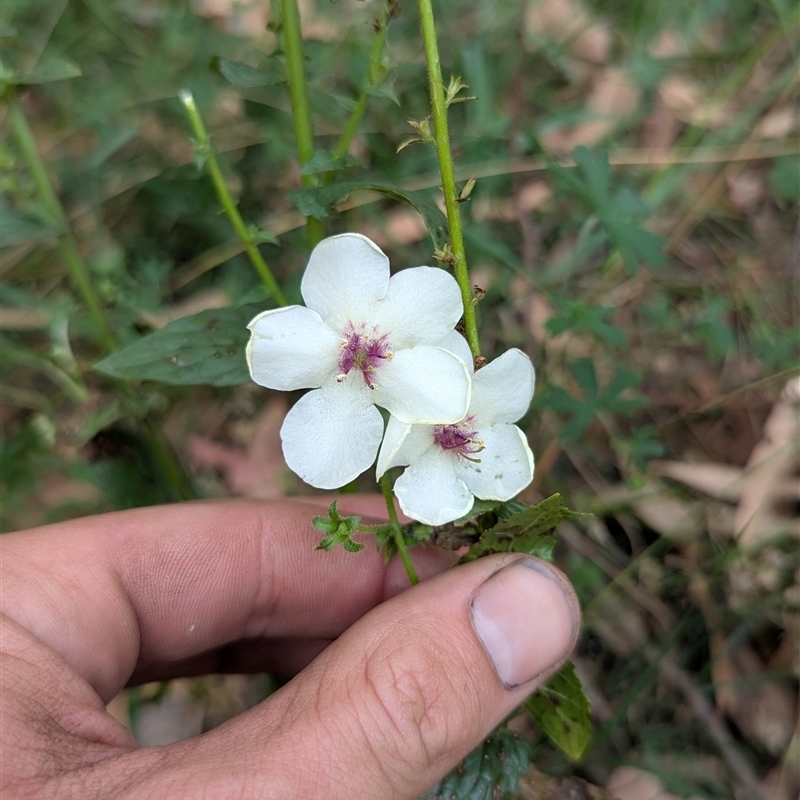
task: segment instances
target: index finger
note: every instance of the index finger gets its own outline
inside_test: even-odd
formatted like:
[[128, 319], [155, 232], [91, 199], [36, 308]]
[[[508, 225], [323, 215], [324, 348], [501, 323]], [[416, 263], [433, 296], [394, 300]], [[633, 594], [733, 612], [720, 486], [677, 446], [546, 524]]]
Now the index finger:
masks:
[[[234, 500], [203, 502], [134, 510], [82, 519], [0, 537], [4, 613], [48, 644], [107, 700], [123, 687], [138, 664], [176, 662], [241, 639], [292, 637], [333, 638], [392, 593], [399, 578], [397, 566], [386, 567], [371, 542], [359, 553], [313, 551], [321, 535], [311, 526], [311, 518], [320, 513], [318, 505], [293, 501], [262, 502]], [[445, 569], [447, 556], [424, 551], [414, 556], [423, 577]], [[379, 509], [372, 498], [342, 500], [344, 510]]]

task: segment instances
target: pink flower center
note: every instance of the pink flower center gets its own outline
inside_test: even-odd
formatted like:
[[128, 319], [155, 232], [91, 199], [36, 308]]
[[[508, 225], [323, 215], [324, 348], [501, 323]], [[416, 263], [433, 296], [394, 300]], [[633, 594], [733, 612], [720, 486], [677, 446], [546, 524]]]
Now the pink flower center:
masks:
[[474, 420], [471, 416], [458, 423], [446, 425], [433, 425], [433, 434], [435, 442], [444, 450], [455, 452], [458, 457], [480, 464], [480, 459], [473, 456], [484, 449], [484, 444], [478, 436], [478, 431], [473, 428]]
[[378, 367], [393, 357], [386, 334], [381, 336], [377, 335], [377, 331], [373, 329], [372, 334], [366, 333], [366, 323], [361, 323], [357, 329], [350, 322], [340, 343], [341, 353], [338, 363], [339, 373], [336, 378], [341, 383], [353, 369], [359, 370], [366, 385], [371, 389], [375, 389], [374, 374]]

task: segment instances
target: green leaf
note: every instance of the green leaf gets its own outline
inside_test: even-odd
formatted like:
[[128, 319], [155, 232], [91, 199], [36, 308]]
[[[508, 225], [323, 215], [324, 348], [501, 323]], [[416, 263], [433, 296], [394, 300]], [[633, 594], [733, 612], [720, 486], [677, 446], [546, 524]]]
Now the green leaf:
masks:
[[245, 350], [249, 335], [246, 325], [261, 309], [250, 306], [209, 310], [177, 320], [106, 357], [95, 365], [95, 369], [112, 377], [130, 380], [152, 380], [174, 385], [202, 385], [223, 386], [244, 384], [250, 380], [245, 358]]
[[533, 720], [556, 746], [558, 746], [572, 761], [578, 761], [586, 748], [591, 732], [591, 719], [590, 706], [585, 694], [580, 680], [576, 675], [574, 665], [568, 661], [565, 665], [529, 698], [524, 705]]
[[553, 301], [560, 313], [546, 322], [546, 329], [555, 336], [567, 330], [574, 333], [590, 333], [598, 339], [617, 347], [623, 348], [627, 346], [627, 338], [621, 330], [606, 321], [607, 317], [614, 312], [615, 308], [599, 306], [589, 306], [581, 300], [570, 300], [554, 297]]
[[367, 94], [380, 98], [386, 98], [399, 107], [401, 104], [392, 84], [384, 80], [383, 82], [366, 88], [365, 90]]
[[346, 167], [359, 165], [358, 159], [348, 154], [341, 158], [336, 158], [331, 151], [319, 148], [315, 151], [313, 155], [301, 170], [301, 175], [310, 175], [340, 170]]
[[331, 216], [333, 206], [342, 201], [355, 191], [367, 190], [376, 192], [411, 206], [422, 215], [435, 248], [440, 249], [449, 241], [449, 237], [446, 218], [429, 194], [420, 192], [407, 191], [392, 184], [377, 182], [354, 182], [335, 183], [323, 186], [305, 188], [286, 193], [290, 200], [294, 202], [302, 215], [323, 220]]
[[666, 259], [663, 250], [665, 243], [664, 238], [624, 220], [614, 217], [612, 208], [599, 215], [603, 224], [620, 253], [630, 273], [634, 273], [640, 262], [654, 268], [660, 268], [665, 265]]
[[243, 88], [254, 88], [278, 84], [284, 80], [284, 72], [275, 61], [267, 61], [261, 68], [256, 68], [243, 63], [216, 56], [211, 60], [210, 65], [211, 70], [222, 76], [229, 82], [235, 86]]
[[17, 85], [39, 85], [73, 78], [81, 76], [82, 72], [79, 66], [73, 62], [63, 59], [54, 59], [36, 67], [31, 72], [13, 77], [5, 82]]
[[319, 516], [312, 518], [312, 524], [315, 528], [326, 534], [314, 549], [331, 551], [341, 544], [347, 552], [356, 553], [363, 549], [364, 544], [352, 540], [352, 534], [358, 531], [361, 516], [357, 515], [343, 517], [339, 514], [336, 500], [329, 507], [327, 517]]
[[500, 728], [468, 755], [461, 764], [424, 795], [425, 800], [512, 800], [519, 779], [530, 767], [532, 753], [530, 744], [521, 737], [505, 728]]
[[571, 413], [571, 418], [563, 427], [560, 433], [562, 439], [567, 440], [579, 437], [587, 428], [598, 413], [605, 412], [627, 415], [647, 404], [642, 396], [620, 397], [622, 393], [638, 385], [641, 379], [638, 374], [626, 368], [619, 368], [605, 387], [599, 387], [593, 361], [587, 357], [576, 360], [571, 367], [572, 374], [585, 395], [581, 398], [576, 397], [557, 386], [549, 386], [544, 399], [544, 404], [556, 411]]
[[596, 157], [584, 146], [579, 146], [574, 150], [572, 155], [585, 178], [589, 196], [597, 207], [601, 207], [605, 202], [609, 194], [610, 184], [610, 168], [608, 160], [608, 153], [602, 150]]
[[770, 173], [770, 184], [773, 194], [778, 198], [786, 200], [795, 200], [800, 198], [800, 165], [796, 156], [786, 156], [776, 159]]
[[562, 496], [556, 493], [538, 504], [524, 509], [499, 522], [493, 527], [482, 534], [480, 540], [470, 547], [469, 551], [461, 557], [458, 564], [467, 563], [483, 556], [496, 553], [517, 552], [536, 556], [545, 560], [551, 560], [556, 538], [551, 535], [561, 520], [584, 516], [565, 507]]
[[48, 222], [45, 213], [38, 215], [17, 211], [9, 206], [0, 198], [0, 248], [19, 244], [30, 241], [39, 241], [57, 236], [61, 229], [54, 223]]

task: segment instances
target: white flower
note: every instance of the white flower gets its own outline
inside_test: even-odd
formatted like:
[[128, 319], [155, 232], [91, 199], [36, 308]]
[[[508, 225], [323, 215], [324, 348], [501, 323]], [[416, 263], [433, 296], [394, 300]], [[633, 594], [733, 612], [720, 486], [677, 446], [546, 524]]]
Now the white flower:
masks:
[[466, 415], [455, 424], [409, 425], [394, 417], [390, 418], [378, 461], [378, 478], [390, 467], [409, 465], [394, 485], [394, 492], [404, 513], [415, 520], [431, 525], [441, 525], [467, 515], [474, 503], [474, 496], [484, 499], [509, 500], [529, 484], [533, 477], [534, 459], [523, 432], [513, 423], [524, 415], [533, 395], [535, 375], [530, 359], [518, 349], [511, 349], [473, 375], [472, 399]]
[[326, 238], [313, 250], [301, 283], [301, 292], [307, 306], [294, 306], [265, 311], [250, 322], [251, 337], [247, 349], [247, 362], [254, 382], [276, 390], [315, 389], [302, 397], [290, 410], [280, 431], [287, 465], [305, 481], [318, 488], [333, 489], [348, 483], [373, 464], [384, 431], [383, 419], [376, 404], [404, 423], [447, 424], [463, 418], [470, 400], [470, 376], [462, 359], [438, 345], [457, 337], [452, 331], [462, 312], [460, 293], [454, 278], [441, 268], [419, 267], [403, 270], [391, 277], [387, 257], [372, 241], [355, 233]]

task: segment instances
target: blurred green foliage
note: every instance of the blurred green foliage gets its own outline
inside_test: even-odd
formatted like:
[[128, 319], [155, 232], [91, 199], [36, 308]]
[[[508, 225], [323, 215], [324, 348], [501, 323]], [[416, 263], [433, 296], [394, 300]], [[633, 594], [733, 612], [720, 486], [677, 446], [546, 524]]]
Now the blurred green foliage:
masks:
[[[53, 519], [186, 497], [200, 492], [182, 457], [203, 407], [223, 418], [252, 402], [236, 389], [246, 378], [242, 354], [248, 317], [270, 304], [219, 203], [208, 175], [197, 167], [178, 91], [190, 88], [206, 121], [230, 191], [291, 303], [299, 300], [299, 279], [308, 251], [302, 213], [323, 218], [328, 231], [379, 231], [396, 265], [430, 264], [444, 239], [434, 152], [423, 144], [396, 150], [413, 132], [406, 121], [427, 118], [428, 98], [415, 14], [410, 3], [390, 23], [379, 84], [369, 87], [367, 109], [348, 157], [333, 158], [336, 143], [365, 84], [379, 3], [317, 3], [306, 55], [318, 151], [303, 172], [325, 177], [320, 186], [302, 190], [276, 26], [244, 30], [239, 7], [204, 16], [187, 0], [6, 0], [0, 7], [0, 90], [5, 104], [18, 102], [28, 121], [118, 349], [107, 353], [60, 254], [63, 226], [48, 207], [18, 143], [4, 125], [0, 165], [2, 436], [0, 451], [0, 524], [5, 530]], [[461, 76], [476, 99], [449, 109], [459, 182], [478, 179], [463, 209], [466, 245], [475, 281], [485, 293], [477, 307], [485, 356], [519, 345], [534, 357], [538, 387], [527, 430], [535, 452], [560, 452], [537, 477], [537, 488], [552, 492], [588, 479], [641, 486], [651, 457], [678, 456], [703, 433], [694, 422], [727, 425], [719, 399], [756, 385], [774, 394], [800, 358], [800, 337], [791, 294], [794, 227], [800, 203], [796, 127], [768, 136], [758, 126], [792, 105], [797, 66], [797, 8], [785, 0], [763, 3], [746, 0], [591, 0], [559, 6], [576, 25], [559, 34], [532, 2], [442, 0], [437, 6], [444, 74]], [[666, 700], [632, 732], [621, 709], [608, 725], [634, 737], [645, 756], [709, 747], [697, 725], [668, 719]], [[626, 664], [604, 650], [610, 693], [625, 685], [632, 706], [651, 690], [657, 671], [633, 657]], [[724, 781], [674, 770], [671, 791], [711, 798], [733, 796]], [[570, 572], [585, 600], [602, 593], [607, 577], [589, 558], [574, 557]], [[432, 236], [398, 234], [391, 224], [409, 204], [420, 212]], [[613, 730], [586, 757], [590, 767], [618, 757]], [[472, 798], [469, 769], [447, 791]], [[624, 99], [597, 99], [615, 80], [628, 87]], [[553, 753], [547, 765], [555, 773], [574, 769]], [[493, 744], [514, 762], [516, 744]], [[724, 459], [708, 438], [701, 453]], [[746, 624], [743, 610], [730, 626]], [[79, 497], [76, 484], [94, 489]]]

